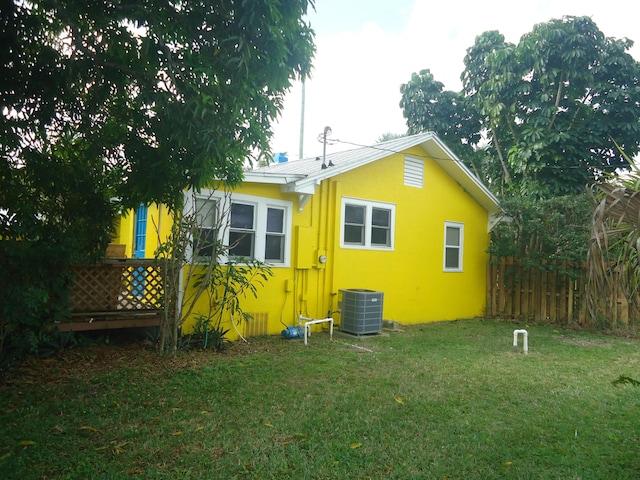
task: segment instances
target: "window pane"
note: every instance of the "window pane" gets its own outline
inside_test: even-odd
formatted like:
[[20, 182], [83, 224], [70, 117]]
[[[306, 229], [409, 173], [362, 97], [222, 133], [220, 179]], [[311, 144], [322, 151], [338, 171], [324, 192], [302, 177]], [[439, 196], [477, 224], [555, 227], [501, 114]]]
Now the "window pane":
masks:
[[460, 246], [460, 228], [454, 227], [446, 227], [446, 237], [445, 241], [447, 246]]
[[377, 226], [390, 227], [390, 210], [385, 209], [373, 208], [372, 211], [372, 225]]
[[216, 204], [215, 200], [205, 199], [201, 199], [197, 198], [195, 204], [196, 212], [196, 221], [198, 226], [208, 228], [214, 228], [216, 221]]
[[459, 258], [459, 248], [445, 248], [445, 268], [450, 269], [460, 269]]
[[344, 242], [347, 243], [360, 244], [364, 244], [364, 226], [352, 225], [345, 225], [344, 230]]
[[236, 256], [240, 257], [253, 258], [254, 238], [254, 234], [251, 232], [243, 232], [231, 231], [229, 234], [229, 238], [230, 248], [229, 252], [231, 256]]
[[253, 229], [254, 221], [254, 206], [250, 205], [237, 203], [233, 203], [231, 207], [231, 220], [230, 220], [232, 228], [247, 229]]
[[265, 260], [270, 261], [284, 262], [284, 237], [276, 235], [266, 235]]
[[344, 241], [347, 243], [358, 244], [364, 244], [365, 215], [366, 211], [365, 206], [345, 205]]
[[364, 225], [365, 221], [365, 207], [363, 206], [345, 205], [345, 223], [352, 224]]
[[376, 227], [372, 227], [371, 232], [371, 244], [374, 245], [390, 246], [390, 230], [386, 228]]
[[216, 232], [214, 229], [204, 228], [198, 228], [198, 237], [194, 243], [194, 254], [199, 257], [214, 257], [214, 248], [216, 241]]
[[267, 224], [266, 231], [272, 233], [284, 233], [284, 210], [272, 208], [267, 208]]

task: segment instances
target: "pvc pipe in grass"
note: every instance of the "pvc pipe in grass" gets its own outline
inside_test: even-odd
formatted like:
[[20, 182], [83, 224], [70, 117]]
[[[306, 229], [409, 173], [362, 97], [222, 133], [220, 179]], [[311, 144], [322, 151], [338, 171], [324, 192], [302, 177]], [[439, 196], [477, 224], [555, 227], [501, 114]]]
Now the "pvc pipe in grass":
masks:
[[523, 351], [526, 355], [528, 352], [528, 334], [527, 330], [523, 329], [515, 329], [513, 335], [513, 346], [514, 352], [517, 351], [518, 345], [518, 335], [522, 333], [523, 339]]

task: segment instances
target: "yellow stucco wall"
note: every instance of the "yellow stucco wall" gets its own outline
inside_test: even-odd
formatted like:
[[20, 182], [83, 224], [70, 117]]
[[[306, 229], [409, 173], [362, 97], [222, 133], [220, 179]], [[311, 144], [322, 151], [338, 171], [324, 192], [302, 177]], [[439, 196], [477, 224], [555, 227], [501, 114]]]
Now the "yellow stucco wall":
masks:
[[[168, 213], [167, 207], [163, 205], [151, 204], [147, 210], [147, 230], [145, 246], [145, 258], [153, 258], [159, 242], [159, 238], [166, 239], [170, 232], [172, 223], [172, 219]], [[122, 244], [126, 245], [125, 254], [127, 258], [133, 258], [135, 223], [136, 212], [133, 210], [128, 210], [118, 217], [116, 221], [114, 236], [111, 243]]]
[[126, 246], [125, 255], [128, 259], [132, 257], [133, 241], [133, 223], [134, 215], [132, 211], [127, 211], [117, 217], [115, 225], [114, 234], [112, 237], [111, 242], [115, 244], [123, 244]]

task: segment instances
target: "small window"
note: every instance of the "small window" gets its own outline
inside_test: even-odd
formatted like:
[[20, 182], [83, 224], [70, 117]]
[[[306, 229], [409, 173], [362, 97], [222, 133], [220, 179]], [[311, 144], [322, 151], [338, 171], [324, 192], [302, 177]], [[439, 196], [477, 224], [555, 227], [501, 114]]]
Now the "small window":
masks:
[[446, 222], [445, 225], [444, 252], [444, 271], [462, 271], [463, 232], [463, 224], [458, 223]]
[[280, 263], [284, 262], [285, 234], [285, 210], [282, 208], [267, 207], [266, 233], [265, 244], [265, 260], [268, 261]]
[[217, 217], [216, 212], [216, 201], [212, 199], [205, 199], [197, 198], [195, 204], [196, 211], [195, 212], [198, 236], [194, 243], [194, 249], [197, 253], [197, 257], [212, 257], [214, 254], [214, 250], [217, 239], [216, 221]]
[[229, 242], [230, 250], [229, 249], [230, 256], [239, 257], [250, 259], [254, 259], [255, 229], [255, 206], [250, 204], [232, 203], [230, 215]]
[[341, 244], [344, 247], [356, 248], [389, 249], [393, 248], [393, 236], [395, 205], [385, 203], [343, 198]]

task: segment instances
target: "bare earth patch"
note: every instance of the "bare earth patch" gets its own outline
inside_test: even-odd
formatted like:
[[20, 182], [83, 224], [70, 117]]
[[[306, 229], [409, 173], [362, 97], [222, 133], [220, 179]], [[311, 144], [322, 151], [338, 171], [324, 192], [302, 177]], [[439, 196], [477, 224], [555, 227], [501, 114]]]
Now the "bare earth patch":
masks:
[[129, 369], [147, 375], [156, 375], [197, 368], [210, 364], [215, 356], [229, 356], [277, 352], [283, 348], [281, 339], [265, 337], [252, 339], [247, 343], [237, 342], [229, 343], [226, 349], [220, 352], [198, 349], [179, 351], [173, 356], [163, 357], [149, 342], [139, 341], [116, 344], [92, 345], [63, 350], [48, 358], [30, 358], [0, 380], [0, 388], [21, 385], [30, 385], [65, 384], [72, 380], [90, 379], [110, 372]]

